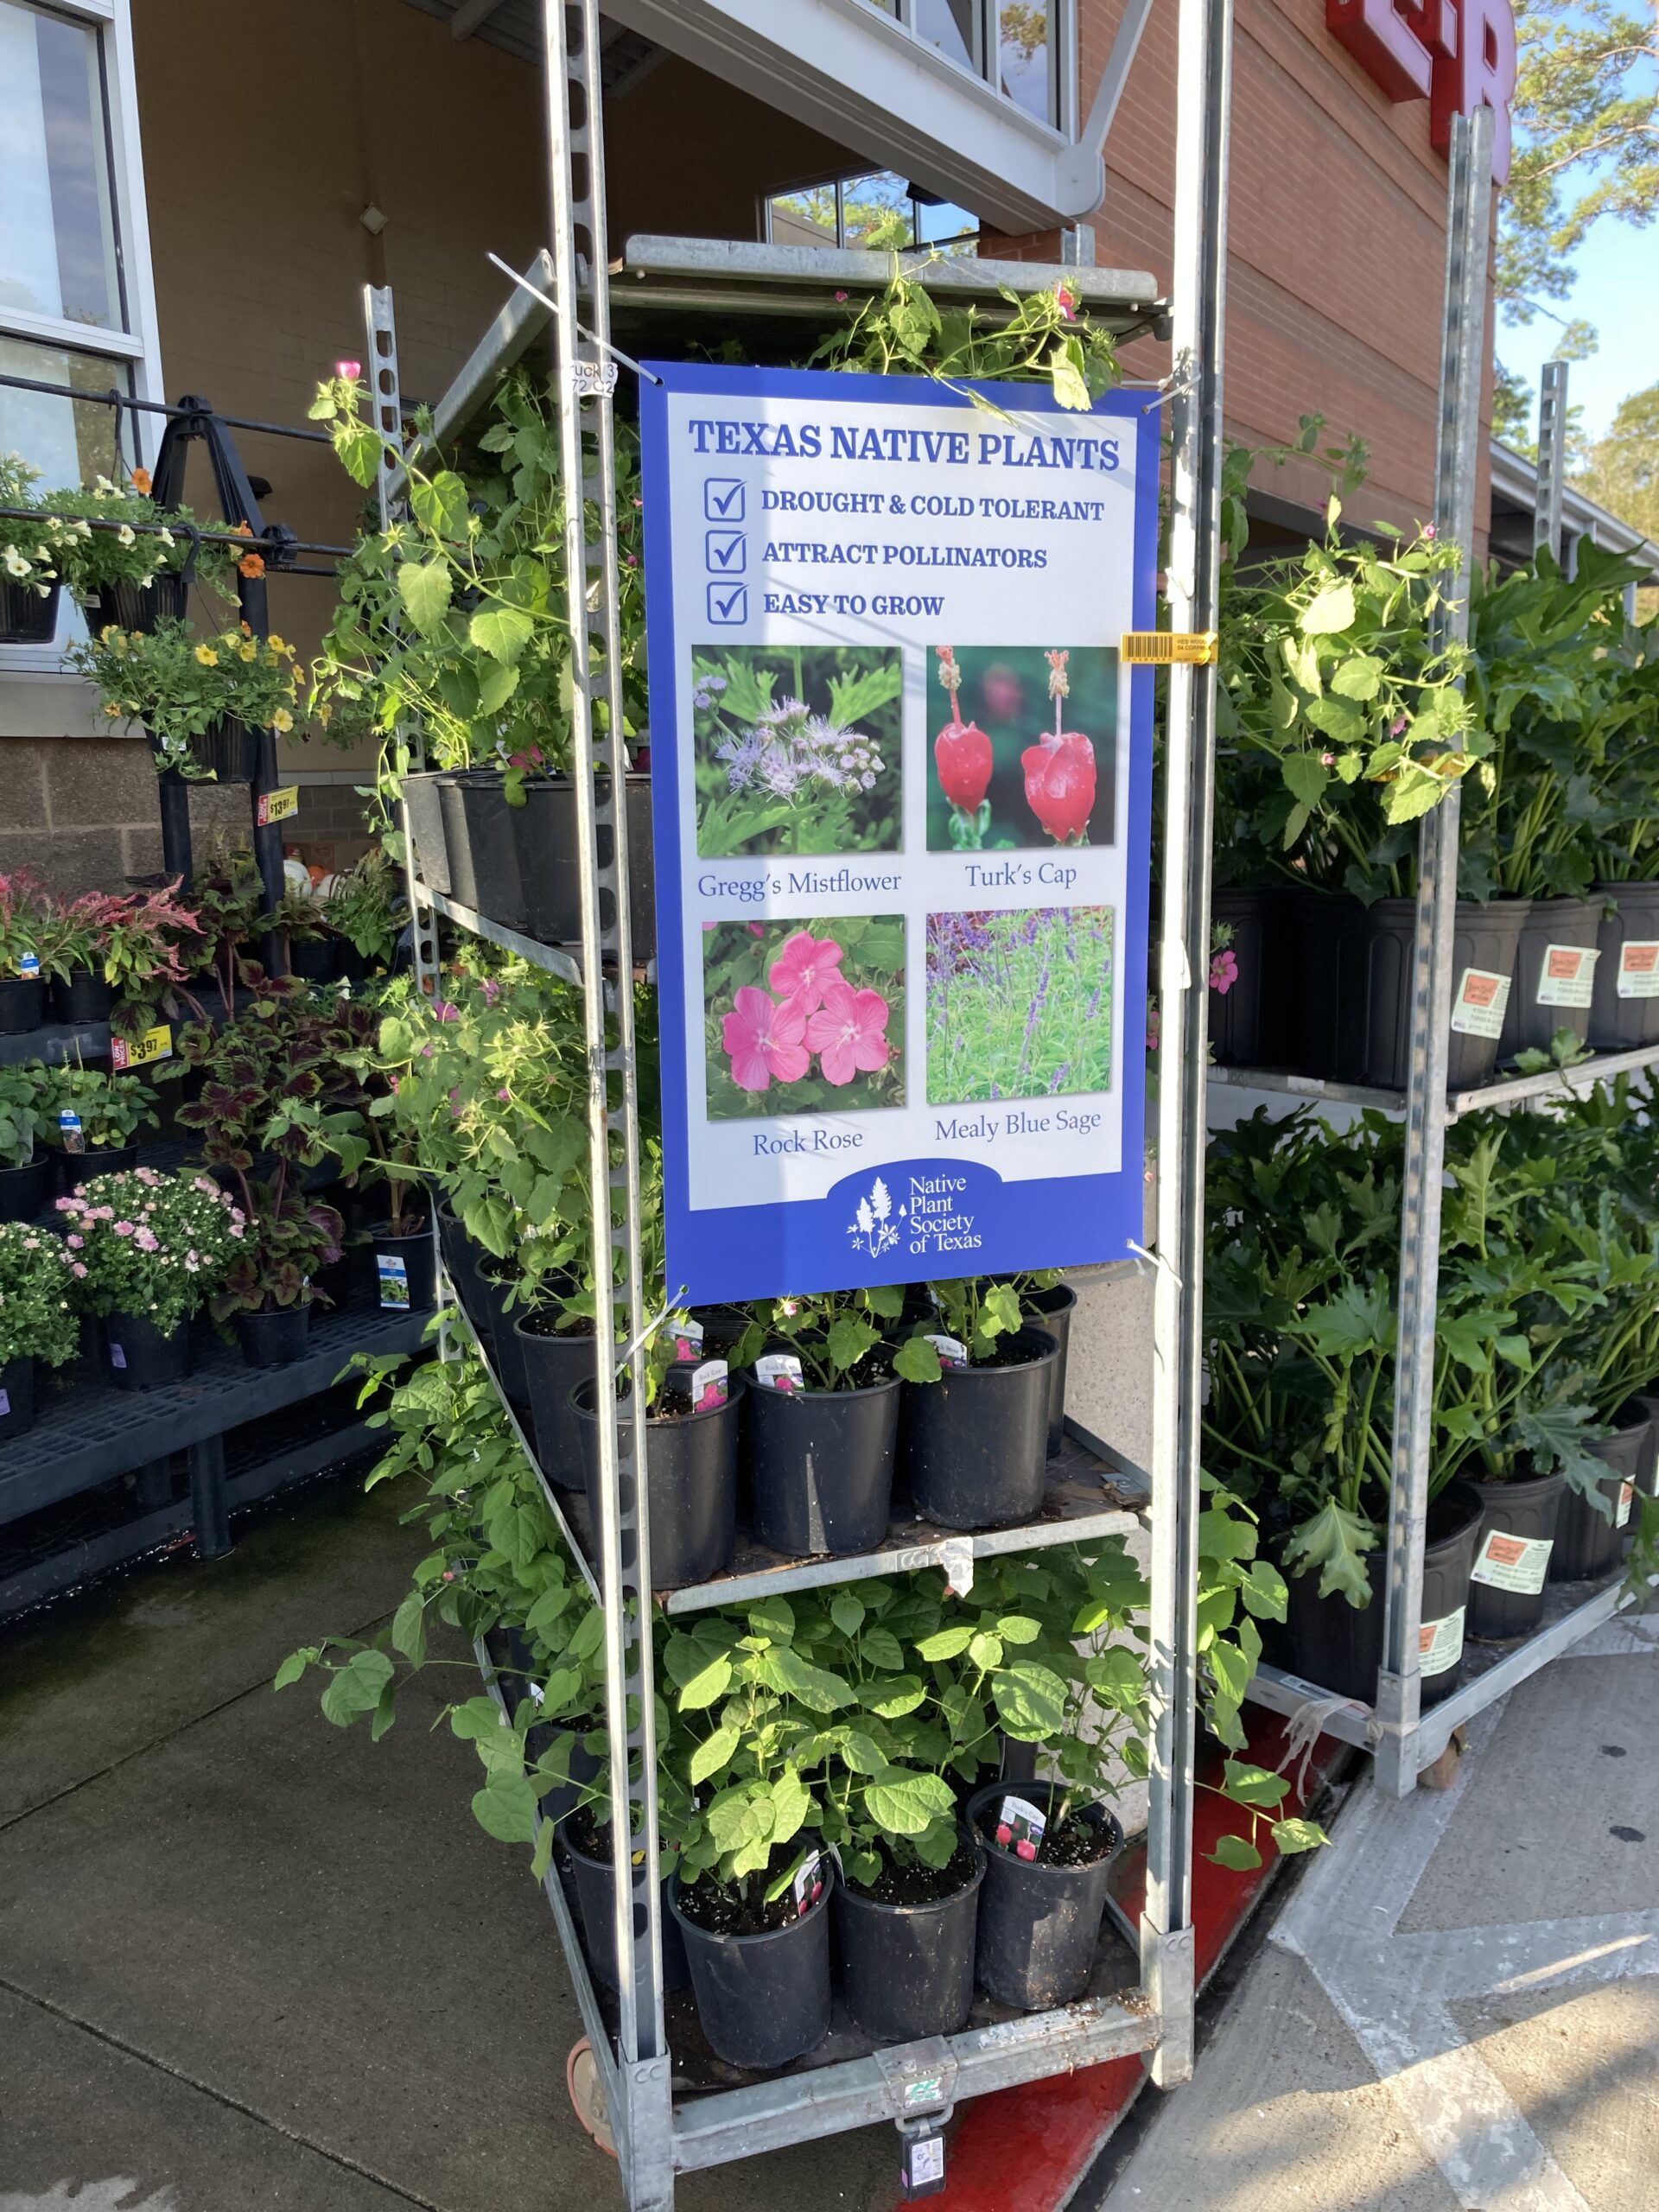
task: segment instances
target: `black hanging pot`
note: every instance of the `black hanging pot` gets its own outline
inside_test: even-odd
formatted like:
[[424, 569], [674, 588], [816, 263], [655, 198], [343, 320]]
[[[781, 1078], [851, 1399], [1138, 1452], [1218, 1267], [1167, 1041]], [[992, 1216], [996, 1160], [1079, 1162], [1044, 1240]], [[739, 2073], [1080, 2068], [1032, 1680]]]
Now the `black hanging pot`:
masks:
[[984, 1849], [986, 1872], [978, 1918], [976, 1980], [987, 1995], [1025, 2011], [1046, 2010], [1075, 2002], [1085, 1993], [1107, 1900], [1111, 1862], [1123, 1847], [1122, 1831], [1115, 1818], [1098, 1804], [1078, 1805], [1075, 1812], [1099, 1837], [1099, 1856], [1078, 1866], [1022, 1858], [997, 1841], [1002, 1802], [1013, 1795], [1047, 1813], [1064, 1792], [1055, 1783], [999, 1781], [976, 1793], [969, 1806], [969, 1826]]
[[0, 1444], [19, 1438], [33, 1427], [35, 1416], [35, 1362], [31, 1356], [22, 1356], [0, 1365]]
[[903, 2043], [958, 2032], [967, 2023], [973, 1999], [978, 1913], [986, 1860], [976, 1844], [964, 1837], [964, 1854], [971, 1859], [972, 1873], [945, 1894], [913, 1903], [885, 1901], [842, 1882], [836, 1885], [833, 1913], [841, 1980], [849, 2010], [861, 2028], [881, 2044]]
[[493, 770], [471, 770], [442, 775], [438, 780], [439, 798], [453, 897], [503, 927], [523, 931], [528, 920], [513, 818], [517, 810], [509, 805], [504, 776]]
[[339, 941], [332, 937], [299, 938], [290, 934], [289, 938], [289, 956], [291, 974], [301, 979], [315, 983], [323, 983], [334, 979], [338, 965]]
[[576, 1416], [570, 1402], [575, 1389], [594, 1376], [596, 1344], [593, 1333], [559, 1332], [552, 1313], [532, 1311], [516, 1315], [513, 1325], [534, 1420], [538, 1465], [548, 1480], [563, 1488], [579, 1491], [584, 1484], [583, 1463]]
[[780, 1390], [754, 1382], [747, 1390], [748, 1444], [755, 1532], [761, 1542], [789, 1557], [816, 1554], [849, 1555], [873, 1551], [887, 1535], [902, 1386], [897, 1376], [887, 1375], [860, 1389]]
[[1271, 887], [1256, 888], [1220, 888], [1211, 893], [1211, 919], [1230, 930], [1231, 973], [1210, 985], [1206, 1004], [1210, 1042], [1217, 1065], [1272, 1067], [1283, 1064], [1291, 1052], [1290, 1025], [1299, 998], [1296, 982], [1297, 954], [1291, 892]]
[[1622, 1421], [1611, 1436], [1586, 1443], [1588, 1453], [1608, 1465], [1609, 1472], [1595, 1487], [1606, 1509], [1605, 1514], [1586, 1497], [1569, 1486], [1561, 1498], [1554, 1549], [1549, 1560], [1548, 1580], [1555, 1583], [1611, 1575], [1618, 1563], [1632, 1511], [1632, 1497], [1652, 1452], [1652, 1423], [1638, 1407], [1626, 1408], [1637, 1417]]
[[1482, 1641], [1506, 1641], [1530, 1634], [1541, 1623], [1545, 1602], [1545, 1586], [1566, 1484], [1559, 1472], [1516, 1481], [1478, 1483], [1485, 1505], [1484, 1522], [1471, 1572], [1468, 1624], [1470, 1635]]
[[403, 781], [403, 797], [416, 874], [421, 881], [441, 894], [450, 895], [452, 884], [440, 791], [441, 776], [436, 772], [410, 775]]
[[700, 2025], [713, 2051], [728, 2064], [749, 2069], [779, 2067], [814, 2049], [829, 2031], [830, 2015], [830, 1930], [834, 1864], [826, 1857], [822, 1864], [823, 1891], [802, 1915], [780, 1928], [752, 1934], [720, 1934], [703, 1929], [687, 1915], [677, 1875], [670, 1893], [670, 1909], [683, 1939]]
[[189, 743], [194, 762], [220, 784], [253, 784], [258, 776], [259, 734], [234, 718], [226, 716]]
[[109, 1368], [116, 1388], [131, 1390], [144, 1390], [177, 1382], [188, 1374], [194, 1363], [189, 1319], [181, 1321], [171, 1332], [164, 1335], [146, 1317], [113, 1314], [105, 1319], [104, 1329]]
[[138, 1151], [136, 1145], [118, 1147], [92, 1148], [78, 1153], [65, 1151], [59, 1154], [60, 1179], [64, 1196], [78, 1192], [85, 1184], [101, 1175], [130, 1171], [138, 1165]]
[[147, 585], [128, 581], [102, 584], [86, 609], [89, 626], [94, 638], [111, 626], [126, 632], [152, 634], [164, 620], [182, 620], [187, 611], [188, 584], [183, 574], [162, 572], [155, 575]]
[[[619, 1988], [613, 1911], [614, 1872], [610, 1853], [610, 1828], [578, 1814], [562, 1821], [558, 1833], [570, 1859], [588, 1962], [595, 1980], [612, 1991]], [[659, 1881], [659, 1904], [664, 1989], [670, 1992], [687, 1986], [691, 1978], [680, 1926], [669, 1907], [672, 1874]], [[646, 1914], [644, 1898], [636, 1893], [633, 1916], [637, 1941], [645, 1935]]]
[[1659, 880], [1594, 884], [1592, 891], [1600, 915], [1597, 940], [1599, 950], [1587, 1041], [1598, 1051], [1622, 1051], [1659, 1043]]
[[54, 582], [42, 594], [12, 579], [0, 577], [0, 645], [51, 645], [56, 634], [60, 588]]
[[44, 1208], [52, 1163], [50, 1155], [38, 1151], [31, 1160], [19, 1166], [0, 1167], [0, 1222], [29, 1221]]
[[1520, 933], [1509, 1001], [1497, 1050], [1497, 1060], [1506, 1063], [1523, 1050], [1549, 1050], [1556, 1032], [1565, 1028], [1583, 1043], [1590, 1027], [1602, 900], [1558, 898], [1534, 900]]
[[[707, 1581], [728, 1569], [734, 1547], [738, 1448], [745, 1392], [744, 1377], [734, 1375], [726, 1403], [648, 1419], [646, 1454], [650, 1535], [649, 1583], [654, 1592]], [[597, 1382], [590, 1380], [577, 1386], [570, 1397], [576, 1420], [588, 1510], [596, 1532], [601, 1524], [599, 1426], [595, 1408]], [[632, 1418], [629, 1401], [619, 1401], [619, 1433], [626, 1433]], [[623, 1511], [632, 1510], [632, 1496], [624, 1495]]]
[[901, 1459], [918, 1518], [944, 1528], [969, 1529], [1014, 1524], [1035, 1518], [1045, 1496], [1051, 1376], [1061, 1353], [1053, 1338], [1024, 1328], [1005, 1341], [1019, 1356], [1017, 1363], [947, 1369], [937, 1383], [905, 1385], [901, 1409]]
[[86, 1025], [107, 1022], [113, 1006], [113, 988], [95, 970], [86, 968], [73, 968], [67, 977], [54, 977], [52, 986], [54, 1009], [57, 1020], [70, 1025]]
[[[1490, 1080], [1494, 1069], [1515, 967], [1519, 938], [1531, 906], [1528, 899], [1497, 899], [1484, 904], [1461, 899], [1456, 904], [1452, 963], [1452, 995], [1446, 1077], [1447, 1090], [1463, 1090]], [[1376, 900], [1368, 912], [1368, 1039], [1365, 1080], [1384, 1088], [1403, 1090], [1408, 1082], [1410, 1061], [1416, 900], [1409, 898]]]
[[45, 985], [39, 976], [10, 976], [0, 978], [0, 1034], [19, 1034], [41, 1027], [45, 1019]]
[[436, 1305], [437, 1254], [429, 1225], [403, 1235], [393, 1236], [385, 1222], [371, 1230], [379, 1307], [425, 1312]]
[[267, 1369], [295, 1363], [305, 1357], [308, 1348], [311, 1307], [307, 1301], [289, 1307], [258, 1313], [238, 1313], [234, 1322], [246, 1365]]
[[1078, 1300], [1077, 1292], [1063, 1283], [1033, 1294], [1027, 1303], [1036, 1309], [1037, 1317], [1027, 1316], [1026, 1327], [1052, 1338], [1058, 1346], [1059, 1356], [1050, 1372], [1046, 1441], [1046, 1455], [1052, 1459], [1059, 1451], [1064, 1442], [1065, 1405], [1069, 1354], [1069, 1331]]
[[[525, 805], [515, 817], [520, 874], [527, 900], [529, 933], [545, 944], [574, 944], [581, 936], [580, 852], [575, 781], [570, 776], [527, 777], [524, 781]], [[636, 963], [655, 956], [654, 880], [651, 777], [631, 772], [625, 778], [627, 815], [631, 954]], [[614, 848], [610, 827], [601, 825], [598, 845], [601, 865], [609, 865]], [[601, 925], [608, 927], [614, 919], [608, 893], [601, 892]], [[608, 789], [608, 778], [596, 778], [596, 792], [601, 800]]]

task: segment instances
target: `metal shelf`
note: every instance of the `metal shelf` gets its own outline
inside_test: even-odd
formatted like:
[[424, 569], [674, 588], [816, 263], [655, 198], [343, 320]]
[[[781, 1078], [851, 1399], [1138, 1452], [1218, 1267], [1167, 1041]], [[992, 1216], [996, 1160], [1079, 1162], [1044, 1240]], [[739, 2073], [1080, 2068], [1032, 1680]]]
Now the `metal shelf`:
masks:
[[[1487, 1084], [1446, 1094], [1447, 1123], [1469, 1112], [1554, 1096], [1584, 1097], [1594, 1084], [1659, 1064], [1659, 1044], [1618, 1052], [1598, 1054], [1567, 1069], [1502, 1077]], [[1219, 1087], [1281, 1094], [1404, 1114], [1408, 1101], [1406, 1091], [1335, 1082], [1281, 1070], [1216, 1066], [1208, 1071], [1211, 1083]]]
[[416, 899], [468, 932], [486, 938], [508, 951], [579, 987], [582, 982], [580, 947], [552, 946], [496, 922], [414, 878], [414, 888]]

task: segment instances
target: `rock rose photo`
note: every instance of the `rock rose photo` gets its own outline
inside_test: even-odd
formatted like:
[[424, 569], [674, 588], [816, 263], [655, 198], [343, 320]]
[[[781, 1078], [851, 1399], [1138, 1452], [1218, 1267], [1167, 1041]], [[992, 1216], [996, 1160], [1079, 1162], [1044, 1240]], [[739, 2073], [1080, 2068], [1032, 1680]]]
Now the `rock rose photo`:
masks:
[[928, 749], [927, 843], [930, 850], [968, 852], [1113, 843], [1119, 654], [1112, 648], [959, 648], [940, 644], [929, 651], [926, 679]]
[[903, 1106], [905, 926], [902, 916], [718, 923], [703, 927], [703, 957], [708, 1109], [710, 1119], [751, 1118]]

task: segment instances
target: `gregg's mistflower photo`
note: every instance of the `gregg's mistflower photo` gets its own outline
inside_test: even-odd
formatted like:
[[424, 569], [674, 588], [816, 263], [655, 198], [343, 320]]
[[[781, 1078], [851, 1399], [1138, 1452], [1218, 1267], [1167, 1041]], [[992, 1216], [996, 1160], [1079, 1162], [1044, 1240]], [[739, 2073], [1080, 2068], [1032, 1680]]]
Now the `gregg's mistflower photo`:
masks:
[[704, 926], [703, 957], [708, 1111], [711, 1120], [861, 1110], [903, 1105], [905, 924], [902, 916], [719, 923]]
[[895, 648], [838, 647], [697, 648], [693, 654], [692, 708], [698, 854], [705, 857], [780, 854], [803, 855], [899, 850], [902, 843], [900, 731], [901, 656]]
[[1115, 915], [1109, 907], [934, 913], [928, 917], [926, 969], [927, 1099], [931, 1104], [974, 1103], [1105, 1091], [1112, 1087], [1111, 1035]]

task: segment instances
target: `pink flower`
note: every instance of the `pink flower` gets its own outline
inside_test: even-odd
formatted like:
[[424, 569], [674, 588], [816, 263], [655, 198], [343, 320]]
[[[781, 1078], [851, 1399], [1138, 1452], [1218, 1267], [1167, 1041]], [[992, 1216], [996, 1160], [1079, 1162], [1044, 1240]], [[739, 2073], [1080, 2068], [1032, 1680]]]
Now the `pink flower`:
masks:
[[809, 1072], [810, 1057], [802, 1042], [806, 1028], [806, 1012], [794, 1001], [779, 1006], [764, 992], [752, 986], [738, 989], [732, 1011], [722, 1020], [722, 1047], [731, 1061], [731, 1078], [739, 1088], [764, 1092], [774, 1077], [781, 1083], [796, 1081]]
[[432, 1010], [435, 1016], [442, 1023], [459, 1019], [461, 1010], [454, 1003], [441, 999], [434, 1001]]
[[769, 982], [779, 995], [793, 1001], [803, 1014], [810, 1014], [823, 1003], [827, 990], [841, 982], [838, 973], [843, 950], [834, 939], [817, 940], [805, 930], [795, 931], [785, 942], [769, 971]]
[[153, 1252], [158, 1249], [158, 1241], [152, 1231], [146, 1228], [142, 1228], [137, 1232], [136, 1240], [138, 1248], [147, 1252]]
[[1228, 947], [1212, 956], [1209, 976], [1209, 988], [1221, 995], [1226, 995], [1238, 978], [1238, 968], [1236, 954]]
[[[763, 937], [765, 933], [763, 925], [757, 922], [752, 922], [747, 925], [750, 933], [758, 937]], [[704, 926], [711, 928], [717, 925], [710, 924]]]
[[85, 1264], [78, 1261], [71, 1263], [72, 1274], [78, 1279], [86, 1279], [88, 1270]]
[[1432, 541], [1435, 539], [1437, 533], [1435, 525], [1432, 523], [1425, 526], [1422, 534], [1425, 539]]
[[354, 382], [359, 379], [361, 373], [361, 365], [359, 361], [349, 359], [340, 359], [334, 364], [336, 378]]
[[810, 1017], [805, 1031], [809, 1050], [819, 1053], [821, 1071], [827, 1081], [837, 1087], [850, 1083], [857, 1071], [876, 1071], [887, 1064], [891, 1051], [886, 1034], [889, 1012], [888, 1003], [880, 993], [870, 989], [855, 991], [840, 981], [830, 983], [822, 1007]]
[[134, 1224], [124, 1220], [114, 1224], [114, 1233], [118, 1236], [132, 1236], [135, 1233]]
[[1074, 312], [1075, 305], [1073, 295], [1066, 285], [1062, 284], [1056, 289], [1056, 300], [1064, 318], [1067, 320], [1075, 319]]
[[68, 1248], [78, 1250], [84, 1247], [84, 1238], [77, 1234], [72, 1234], [67, 1236], [66, 1241]]
[[493, 1007], [500, 994], [500, 986], [493, 978], [486, 978], [480, 987], [486, 1005]]
[[508, 1087], [503, 1086], [499, 1089], [497, 1094], [498, 1099], [502, 1102], [509, 1102], [511, 1095]]
[[836, 303], [844, 303], [849, 296], [845, 290], [836, 289], [833, 296]]
[[1149, 1009], [1147, 1020], [1146, 1049], [1150, 1052], [1158, 1051], [1160, 1044], [1160, 1020], [1159, 1010], [1154, 1007]]

